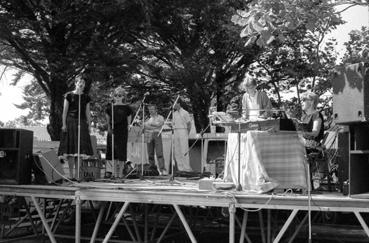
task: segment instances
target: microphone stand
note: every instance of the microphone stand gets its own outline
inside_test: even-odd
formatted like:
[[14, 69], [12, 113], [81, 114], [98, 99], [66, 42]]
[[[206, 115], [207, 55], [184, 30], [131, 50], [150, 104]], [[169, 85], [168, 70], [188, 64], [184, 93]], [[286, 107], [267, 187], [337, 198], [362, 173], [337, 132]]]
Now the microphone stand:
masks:
[[144, 104], [147, 94], [145, 93], [140, 105], [129, 127], [129, 131], [130, 130], [138, 115], [141, 109], [142, 109], [142, 115], [141, 134], [141, 175], [140, 175], [142, 180], [144, 176], [144, 147], [145, 141], [144, 127], [145, 109]]
[[114, 99], [113, 97], [111, 104], [111, 137], [111, 153], [112, 159], [113, 173], [113, 177], [116, 177], [116, 173], [115, 156], [115, 152], [114, 129]]
[[145, 138], [145, 130], [144, 126], [145, 118], [145, 109], [144, 103], [146, 96], [145, 94], [142, 100], [142, 122], [141, 126], [142, 130], [141, 139], [141, 152], [142, 150], [141, 159], [141, 179], [143, 179], [144, 175], [144, 158], [145, 152], [144, 154]]
[[[175, 181], [174, 170], [174, 133], [174, 129], [173, 125], [174, 119], [173, 121], [174, 115], [174, 108], [180, 96], [179, 94], [176, 99], [171, 108], [171, 110], [168, 115], [164, 123], [165, 124], [167, 123], [170, 116], [171, 114], [172, 118], [171, 135], [171, 176], [169, 180], [169, 181], [173, 182]], [[163, 126], [158, 135], [159, 136], [160, 136], [163, 130], [164, 126]]]
[[207, 129], [209, 128], [210, 124], [210, 122], [207, 126], [200, 131], [200, 137], [197, 137], [195, 141], [193, 143], [189, 148], [187, 152], [183, 154], [186, 155], [193, 149], [193, 148], [199, 139], [203, 139], [203, 136]]
[[80, 132], [81, 126], [81, 95], [79, 92], [78, 97], [78, 129], [77, 144], [78, 148], [77, 149], [77, 171], [76, 169], [77, 174], [76, 176], [78, 182], [80, 179], [80, 147], [81, 131]]
[[241, 132], [241, 122], [238, 122], [238, 130], [237, 134], [238, 144], [238, 171], [237, 180], [236, 191], [240, 191], [242, 190], [241, 181], [240, 183], [241, 178], [240, 174], [241, 164]]

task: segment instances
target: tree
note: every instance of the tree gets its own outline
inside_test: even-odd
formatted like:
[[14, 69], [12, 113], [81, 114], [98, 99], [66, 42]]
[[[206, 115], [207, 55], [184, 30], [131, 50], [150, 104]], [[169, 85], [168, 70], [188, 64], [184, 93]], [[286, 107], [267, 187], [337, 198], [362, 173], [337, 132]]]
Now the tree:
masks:
[[[137, 18], [134, 14], [141, 14], [141, 4], [134, 1], [121, 2], [100, 0], [92, 1], [88, 0], [74, 1], [61, 0], [57, 1], [38, 1], [34, 0], [24, 1], [20, 0], [10, 1], [0, 0], [0, 41], [1, 55], [0, 64], [13, 67], [32, 74], [50, 102], [49, 113], [50, 124], [48, 131], [52, 140], [58, 140], [60, 135], [62, 110], [63, 106], [63, 95], [71, 88], [74, 76], [86, 69], [92, 79], [91, 72], [99, 68], [104, 70], [100, 76], [101, 81], [112, 79], [107, 73], [112, 70], [108, 69], [112, 61], [115, 73], [119, 72], [124, 73], [130, 66], [130, 56], [127, 51], [125, 56], [120, 55], [118, 59], [114, 53], [118, 47], [121, 54], [123, 49], [127, 50], [129, 47], [122, 44], [121, 39], [128, 39], [128, 34], [126, 30], [130, 28], [138, 22], [142, 22], [141, 18]], [[125, 21], [121, 21], [122, 16], [127, 20], [131, 20], [127, 26]], [[126, 64], [123, 68], [122, 62]]]
[[342, 59], [342, 63], [351, 63], [366, 62], [368, 61], [369, 53], [369, 31], [367, 27], [362, 27], [361, 30], [354, 30], [349, 33], [350, 40], [345, 43], [346, 49], [345, 53]]
[[[334, 51], [334, 40], [330, 40], [324, 43], [323, 41], [328, 33], [338, 25], [344, 23], [338, 13], [334, 10], [333, 5], [325, 1], [310, 1], [305, 0], [291, 1], [280, 0], [268, 1], [256, 1], [248, 8], [244, 10], [239, 10], [237, 15], [232, 16], [233, 22], [243, 27], [240, 34], [241, 38], [246, 38], [246, 45], [255, 45], [259, 46], [263, 49], [262, 53], [252, 66], [253, 71], [262, 81], [261, 85], [268, 88], [268, 84], [273, 87], [272, 91], [277, 97], [277, 103], [280, 107], [284, 103], [296, 105], [296, 103], [300, 104], [300, 93], [309, 89], [313, 90], [320, 95], [331, 89], [330, 80], [331, 74], [334, 69], [336, 58]], [[280, 92], [289, 91], [294, 87], [297, 92], [297, 99], [289, 101], [282, 102]]]
[[247, 3], [243, 1], [200, 1], [193, 0], [189, 1], [156, 1], [149, 6], [150, 18], [149, 35], [137, 37], [144, 49], [145, 63], [140, 72], [149, 82], [158, 83], [163, 87], [172, 91], [172, 98], [176, 98], [176, 93], [181, 92], [189, 102], [190, 108], [194, 115], [196, 127], [200, 129], [206, 128], [208, 123], [208, 113], [210, 105], [212, 99], [217, 99], [218, 109], [224, 110], [234, 89], [241, 81], [247, 66], [251, 63], [258, 52], [259, 48], [244, 47], [242, 41], [235, 35], [241, 30], [229, 21], [236, 7], [244, 7]]
[[30, 84], [26, 85], [23, 91], [23, 97], [25, 101], [21, 104], [19, 105], [15, 105], [17, 108], [22, 109], [29, 109], [29, 113], [25, 116], [28, 121], [38, 123], [36, 122], [41, 122], [46, 119], [46, 118], [50, 112], [49, 107], [50, 107], [49, 103], [50, 103], [48, 98], [41, 88], [35, 80], [32, 80]]

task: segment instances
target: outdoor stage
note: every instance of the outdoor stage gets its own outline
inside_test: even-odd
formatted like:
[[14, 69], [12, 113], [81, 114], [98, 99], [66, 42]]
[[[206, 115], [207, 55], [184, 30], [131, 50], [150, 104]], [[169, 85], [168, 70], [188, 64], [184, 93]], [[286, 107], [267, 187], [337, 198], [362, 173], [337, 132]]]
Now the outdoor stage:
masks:
[[[339, 212], [351, 213], [353, 221], [364, 230], [363, 237], [369, 238], [369, 229], [366, 222], [369, 210], [369, 194], [345, 196], [337, 192], [315, 192], [310, 196], [306, 191], [308, 178], [304, 151], [295, 132], [271, 132], [250, 131], [245, 134], [207, 134], [190, 138], [190, 144], [196, 145], [190, 154], [191, 163], [197, 165], [197, 177], [176, 177], [172, 181], [169, 176], [143, 177], [143, 179], [99, 179], [89, 182], [75, 182], [66, 180], [60, 185], [0, 185], [0, 196], [16, 196], [22, 204], [23, 213], [22, 218], [15, 223], [13, 228], [6, 228], [3, 224], [0, 233], [7, 229], [6, 236], [28, 218], [36, 237], [40, 236], [40, 226], [44, 225], [41, 235], [47, 235], [52, 243], [62, 238], [69, 238], [78, 243], [82, 241], [125, 242], [174, 242], [204, 242], [201, 233], [208, 224], [210, 234], [215, 234], [222, 229], [226, 238], [215, 242], [293, 242], [301, 231], [308, 232], [302, 241], [307, 242], [314, 229], [315, 217], [320, 212], [324, 213]], [[224, 175], [229, 177], [234, 183], [239, 182], [242, 190], [221, 187], [230, 183], [220, 181], [217, 187], [200, 187], [200, 174], [221, 155], [226, 166]], [[32, 152], [45, 154], [58, 148], [58, 143], [34, 143]], [[72, 233], [58, 232], [58, 227], [68, 220], [66, 213], [74, 217]], [[270, 188], [263, 193], [256, 193], [252, 188], [259, 189], [264, 187], [246, 187], [252, 185], [260, 186], [268, 182], [277, 182], [272, 184], [277, 187]], [[214, 222], [222, 226], [210, 228]], [[87, 224], [92, 224], [89, 231], [85, 230]], [[144, 154], [137, 149], [133, 149], [138, 154]], [[194, 211], [199, 211], [201, 215], [194, 215]], [[48, 181], [56, 182], [55, 178]], [[164, 138], [164, 143], [169, 141]], [[205, 188], [209, 190], [199, 190]]]
[[[120, 221], [126, 223], [124, 216], [130, 204], [157, 205], [167, 205], [172, 207], [175, 212], [159, 236], [149, 242], [161, 242], [167, 231], [176, 216], [178, 216], [187, 233], [189, 241], [198, 243], [196, 235], [193, 231], [195, 226], [189, 223], [189, 215], [183, 212], [190, 207], [204, 207], [227, 208], [229, 215], [228, 221], [229, 233], [229, 242], [251, 242], [248, 235], [247, 218], [251, 212], [257, 212], [262, 209], [267, 211], [266, 227], [262, 226], [264, 232], [261, 242], [280, 242], [285, 233], [288, 229], [296, 232], [289, 236], [291, 242], [303, 225], [308, 223], [308, 214], [301, 220], [291, 225], [298, 212], [320, 211], [339, 212], [353, 212], [369, 239], [369, 229], [360, 213], [369, 213], [369, 197], [363, 198], [354, 198], [335, 193], [312, 194], [310, 202], [308, 195], [298, 194], [290, 192], [259, 194], [232, 189], [226, 190], [199, 190], [198, 180], [190, 180], [183, 178], [178, 178], [173, 182], [169, 181], [169, 177], [150, 177], [143, 180], [137, 179], [118, 182], [88, 182], [63, 184], [58, 186], [38, 185], [0, 185], [0, 195], [16, 196], [30, 198], [35, 207], [51, 242], [57, 242], [55, 235], [55, 219], [50, 223], [44, 216], [41, 199], [45, 198], [69, 200], [75, 211], [75, 242], [79, 242], [83, 239], [89, 239], [91, 243], [96, 239], [100, 226], [104, 219], [104, 215], [110, 202], [121, 202], [111, 223], [109, 231], [104, 236], [103, 242], [113, 242], [110, 240]], [[94, 231], [91, 235], [81, 235], [81, 225], [86, 223], [81, 220], [82, 203], [87, 201], [93, 203], [100, 212], [96, 216]], [[284, 223], [278, 226], [277, 234], [270, 233], [276, 230], [270, 215], [279, 210], [287, 210], [291, 213], [284, 215]], [[132, 242], [148, 242], [149, 228], [145, 218], [145, 232], [143, 236], [135, 235], [129, 230]], [[243, 218], [238, 220], [237, 215]], [[239, 241], [236, 237], [240, 237]]]

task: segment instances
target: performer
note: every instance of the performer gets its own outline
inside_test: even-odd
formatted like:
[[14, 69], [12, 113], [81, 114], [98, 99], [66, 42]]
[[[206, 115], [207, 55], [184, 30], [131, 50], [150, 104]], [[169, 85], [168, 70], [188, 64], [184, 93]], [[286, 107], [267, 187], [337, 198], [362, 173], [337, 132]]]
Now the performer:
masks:
[[148, 134], [146, 142], [147, 144], [148, 157], [151, 169], [156, 169], [155, 162], [155, 151], [158, 162], [159, 168], [159, 175], [166, 175], [167, 173], [165, 167], [163, 152], [162, 136], [159, 133], [161, 129], [164, 124], [164, 120], [163, 116], [159, 115], [157, 112], [157, 107], [152, 104], [147, 106], [150, 114], [150, 118], [144, 123], [145, 134]]
[[302, 103], [301, 106], [303, 113], [300, 124], [298, 122], [298, 130], [302, 131], [302, 136], [310, 166], [310, 171], [312, 187], [316, 189], [320, 187], [320, 181], [324, 176], [324, 171], [327, 164], [315, 159], [315, 153], [320, 154], [321, 143], [323, 139], [324, 135], [324, 126], [323, 122], [324, 120], [322, 114], [317, 110], [318, 96], [314, 93], [310, 92], [306, 92], [301, 95], [301, 99]]
[[189, 152], [188, 154], [189, 147], [188, 140], [188, 136], [191, 130], [191, 121], [189, 113], [181, 107], [181, 101], [180, 98], [174, 107], [173, 119], [174, 139], [174, 144], [171, 146], [174, 146], [174, 159], [177, 163], [178, 170], [181, 171], [191, 172], [192, 170], [189, 159]]
[[[60, 156], [67, 160], [69, 168], [70, 178], [74, 179], [77, 174], [78, 148], [78, 129], [80, 129], [80, 156], [83, 158], [93, 155], [93, 151], [90, 138], [90, 99], [89, 95], [84, 93], [85, 82], [80, 75], [75, 78], [75, 89], [72, 91], [65, 94], [62, 118], [62, 134], [58, 154]], [[78, 120], [80, 115], [80, 121]], [[75, 173], [73, 172], [75, 167]]]
[[266, 118], [270, 116], [270, 111], [272, 107], [271, 103], [267, 95], [264, 91], [258, 91], [256, 88], [257, 86], [255, 78], [247, 74], [241, 86], [246, 90], [242, 98], [242, 118], [249, 120], [256, 120], [259, 118]]
[[[124, 163], [127, 159], [127, 149], [128, 131], [128, 127], [131, 122], [133, 112], [131, 108], [127, 103], [127, 94], [125, 90], [121, 87], [117, 87], [114, 91], [113, 104], [109, 103], [105, 110], [107, 123], [108, 123], [107, 148], [106, 160], [112, 160], [112, 142], [114, 142], [114, 159], [116, 163], [115, 166], [117, 174], [114, 175], [114, 177], [122, 177], [122, 173], [124, 165]], [[114, 135], [114, 141], [112, 141], [112, 135]], [[112, 124], [112, 116], [114, 120]], [[112, 106], [113, 108], [113, 115], [112, 112]]]
[[301, 94], [303, 116], [302, 114], [300, 125], [298, 129], [303, 131], [303, 136], [306, 149], [307, 147], [307, 152], [312, 149], [314, 149], [321, 145], [321, 142], [324, 136], [324, 130], [323, 117], [321, 113], [317, 110], [316, 110], [318, 102], [318, 97], [315, 93], [309, 92]]

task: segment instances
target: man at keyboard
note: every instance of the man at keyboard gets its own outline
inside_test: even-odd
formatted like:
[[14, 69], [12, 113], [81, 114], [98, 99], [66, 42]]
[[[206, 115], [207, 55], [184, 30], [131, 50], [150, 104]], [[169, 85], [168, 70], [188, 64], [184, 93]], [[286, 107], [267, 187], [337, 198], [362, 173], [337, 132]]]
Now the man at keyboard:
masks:
[[248, 120], [252, 120], [265, 119], [271, 116], [271, 110], [272, 106], [270, 101], [267, 95], [264, 91], [258, 91], [256, 88], [257, 86], [255, 77], [249, 76], [251, 75], [246, 74], [245, 78], [241, 86], [246, 92], [244, 94], [242, 98], [242, 118]]

